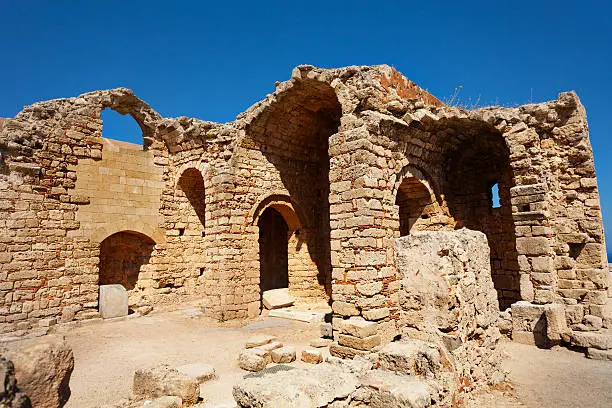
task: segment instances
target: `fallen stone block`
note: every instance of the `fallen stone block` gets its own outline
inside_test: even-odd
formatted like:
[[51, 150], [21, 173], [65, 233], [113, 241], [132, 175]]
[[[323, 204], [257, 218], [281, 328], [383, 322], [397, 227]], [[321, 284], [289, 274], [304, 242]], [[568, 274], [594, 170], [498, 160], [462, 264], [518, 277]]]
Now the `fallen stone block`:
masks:
[[262, 334], [253, 336], [247, 340], [245, 344], [245, 348], [251, 348], [263, 345], [277, 340], [278, 339], [274, 336]]
[[256, 350], [250, 349], [246, 349], [241, 352], [239, 356], [239, 366], [241, 369], [254, 372], [263, 370], [266, 367], [267, 363], [265, 355], [260, 355]]
[[99, 313], [104, 318], [112, 318], [126, 316], [128, 315], [128, 294], [126, 289], [120, 284], [113, 284], [111, 285], [101, 285], [99, 291]]
[[282, 288], [280, 289], [276, 289], [270, 290], [263, 292], [262, 299], [263, 304], [266, 309], [276, 309], [290, 306], [294, 304], [295, 300], [289, 293], [288, 288]]
[[217, 376], [214, 368], [212, 365], [204, 363], [194, 363], [181, 366], [176, 368], [178, 372], [192, 378], [195, 378], [198, 383], [202, 383], [213, 379]]
[[378, 352], [378, 363], [379, 367], [386, 370], [398, 372], [403, 374], [416, 376], [435, 377], [438, 372], [442, 369], [440, 352], [437, 346], [434, 344], [419, 340], [413, 339], [401, 342], [393, 342], [386, 345]]
[[284, 347], [273, 349], [271, 352], [271, 358], [274, 363], [289, 363], [295, 361], [296, 357], [296, 348], [289, 346], [284, 346]]
[[155, 398], [167, 396], [176, 396], [181, 398], [184, 404], [193, 404], [197, 402], [199, 397], [199, 382], [194, 378], [186, 375], [166, 365], [160, 365], [152, 368], [137, 370], [134, 375], [133, 384], [133, 393], [138, 396], [144, 398]]
[[360, 317], [352, 317], [346, 320], [341, 320], [340, 329], [341, 333], [360, 338], [364, 338], [376, 335], [377, 333], [377, 323], [366, 320]]
[[423, 408], [431, 406], [432, 397], [436, 397], [436, 390], [426, 381], [411, 376], [403, 375], [384, 370], [374, 370], [369, 372], [361, 378], [361, 385], [370, 389], [368, 397], [368, 406], [372, 408], [401, 408], [405, 407], [410, 408]]
[[63, 407], [67, 402], [71, 394], [69, 384], [74, 365], [74, 359], [72, 351], [62, 335], [50, 335], [44, 337], [27, 340], [10, 345], [3, 354], [14, 363], [15, 375], [19, 389], [30, 398], [33, 407], [48, 408], [54, 408]]
[[571, 344], [576, 346], [588, 348], [593, 348], [603, 350], [608, 350], [612, 349], [612, 330], [603, 330], [600, 332], [587, 332], [573, 331], [570, 336], [570, 340]]
[[317, 349], [311, 348], [307, 348], [302, 351], [301, 356], [301, 360], [308, 363], [315, 364], [321, 363], [323, 361], [323, 357], [321, 351]]
[[282, 365], [271, 367], [259, 373], [248, 375], [233, 387], [233, 396], [239, 407], [245, 408], [308, 407], [326, 407], [335, 400], [341, 400], [346, 398], [355, 391], [359, 383], [356, 374], [344, 366], [328, 364], [319, 364], [305, 369], [300, 369]]
[[360, 350], [370, 350], [377, 346], [381, 345], [381, 338], [377, 335], [373, 335], [368, 337], [362, 338], [356, 337], [349, 335], [344, 334], [340, 334], [338, 338], [338, 344]]

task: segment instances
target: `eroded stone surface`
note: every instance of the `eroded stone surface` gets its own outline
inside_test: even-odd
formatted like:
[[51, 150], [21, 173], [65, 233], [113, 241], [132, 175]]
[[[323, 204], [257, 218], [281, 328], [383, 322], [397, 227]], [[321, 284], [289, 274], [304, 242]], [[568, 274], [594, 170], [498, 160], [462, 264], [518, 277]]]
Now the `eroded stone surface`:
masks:
[[180, 397], [185, 404], [192, 404], [196, 403], [199, 397], [199, 382], [196, 378], [186, 375], [167, 365], [160, 365], [146, 369], [140, 369], [135, 372], [133, 382], [133, 393], [142, 398], [155, 398], [167, 396], [173, 396]]
[[8, 344], [3, 354], [13, 362], [15, 370], [15, 376], [19, 389], [30, 398], [33, 407], [50, 408], [63, 407], [67, 402], [71, 393], [69, 383], [74, 367], [74, 357], [71, 348], [62, 336], [56, 335], [49, 335], [12, 344]]

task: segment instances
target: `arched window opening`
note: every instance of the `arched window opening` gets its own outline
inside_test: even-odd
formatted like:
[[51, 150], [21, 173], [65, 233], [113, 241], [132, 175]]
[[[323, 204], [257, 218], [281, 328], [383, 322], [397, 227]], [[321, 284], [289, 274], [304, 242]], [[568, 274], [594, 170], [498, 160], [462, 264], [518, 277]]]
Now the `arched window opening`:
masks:
[[105, 108], [101, 113], [102, 127], [102, 137], [114, 141], [123, 142], [120, 146], [124, 148], [130, 148], [136, 150], [143, 150], [144, 139], [143, 138], [142, 130], [137, 122], [129, 114], [123, 115], [109, 108]]
[[492, 204], [492, 208], [500, 208], [501, 206], [500, 198], [499, 193], [499, 183], [496, 183], [492, 185], [491, 190]]
[[283, 216], [275, 208], [269, 207], [263, 211], [258, 221], [259, 233], [260, 276], [260, 293], [272, 289], [287, 288], [289, 285], [289, 273], [288, 250], [289, 228]]
[[143, 267], [148, 264], [156, 242], [144, 235], [129, 231], [122, 231], [109, 236], [101, 242], [100, 248], [99, 281], [99, 285], [116, 284], [121, 284], [128, 290], [134, 289], [137, 283], [139, 275]]
[[434, 204], [431, 193], [423, 183], [414, 177], [408, 177], [403, 180], [398, 189], [396, 197], [396, 204], [399, 208], [400, 232], [400, 236], [404, 236], [408, 235], [413, 231], [426, 230], [431, 221], [431, 216], [434, 211]]
[[178, 229], [180, 236], [185, 235], [190, 235], [203, 237], [205, 233], [205, 190], [204, 181], [201, 172], [195, 168], [189, 168], [182, 173], [177, 185], [177, 199], [179, 207], [179, 214], [181, 214], [181, 225]]

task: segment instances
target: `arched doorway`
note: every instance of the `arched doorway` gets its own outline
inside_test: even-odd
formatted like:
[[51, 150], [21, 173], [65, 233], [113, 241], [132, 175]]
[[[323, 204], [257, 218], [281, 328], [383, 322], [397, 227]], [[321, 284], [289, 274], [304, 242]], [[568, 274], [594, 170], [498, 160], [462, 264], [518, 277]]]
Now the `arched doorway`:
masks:
[[271, 289], [288, 288], [289, 284], [289, 259], [288, 248], [289, 228], [284, 218], [278, 211], [271, 207], [269, 207], [263, 211], [258, 221], [259, 233], [260, 276], [260, 293]]
[[145, 235], [130, 231], [122, 231], [111, 235], [102, 241], [100, 245], [99, 282], [100, 285], [112, 284], [121, 284], [128, 290], [134, 289], [138, 281], [139, 275], [143, 267], [148, 264], [155, 245], [154, 241]]

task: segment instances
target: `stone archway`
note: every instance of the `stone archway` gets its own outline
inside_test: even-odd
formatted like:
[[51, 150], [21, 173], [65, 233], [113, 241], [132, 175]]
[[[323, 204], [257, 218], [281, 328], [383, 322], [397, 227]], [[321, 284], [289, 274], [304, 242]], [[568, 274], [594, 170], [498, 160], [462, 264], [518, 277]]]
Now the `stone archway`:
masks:
[[109, 236], [101, 242], [100, 247], [99, 280], [99, 285], [119, 284], [123, 285], [127, 290], [131, 290], [135, 288], [138, 282], [140, 272], [148, 263], [155, 246], [155, 242], [152, 239], [145, 235], [131, 231], [121, 231]]
[[289, 227], [282, 215], [275, 208], [269, 207], [263, 211], [258, 221], [259, 233], [260, 276], [260, 293], [273, 289], [285, 288], [289, 288], [289, 267], [288, 263], [289, 257], [288, 249]]

